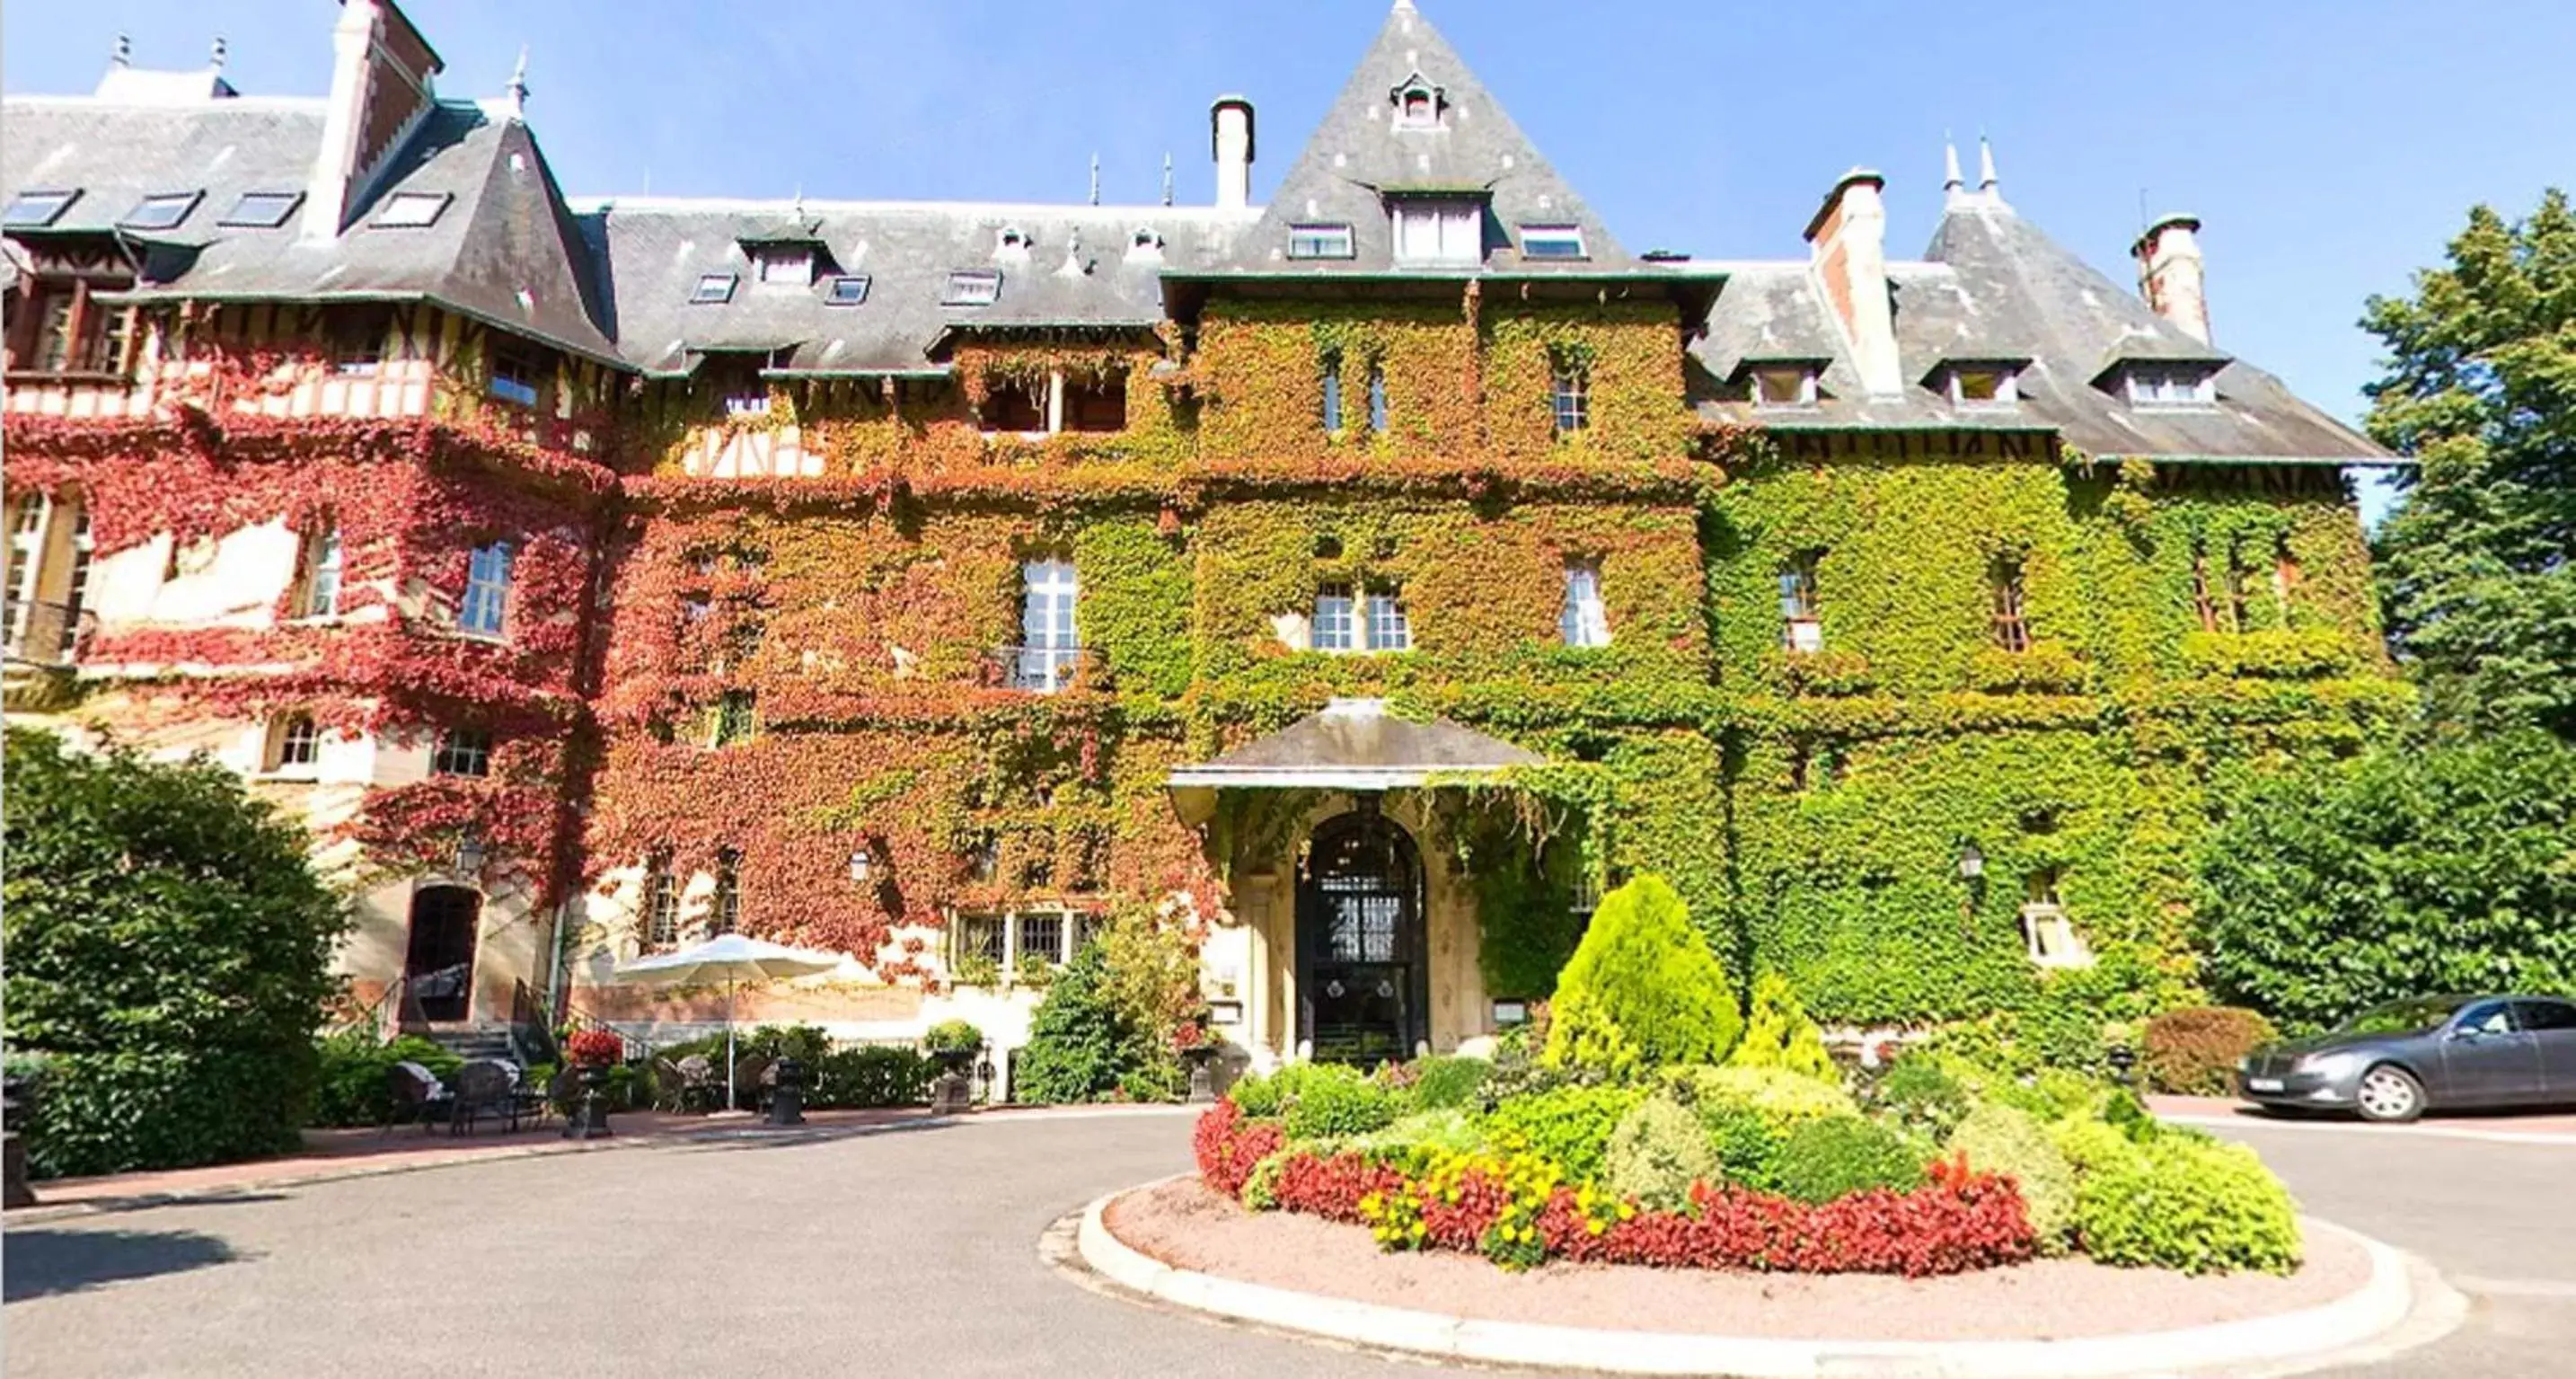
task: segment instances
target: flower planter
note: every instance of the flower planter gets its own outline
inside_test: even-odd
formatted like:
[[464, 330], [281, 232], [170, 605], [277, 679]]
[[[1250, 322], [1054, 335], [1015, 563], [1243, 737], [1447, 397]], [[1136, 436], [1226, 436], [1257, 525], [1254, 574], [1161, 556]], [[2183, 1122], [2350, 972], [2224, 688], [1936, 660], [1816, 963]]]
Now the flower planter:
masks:
[[609, 1077], [609, 1068], [603, 1064], [583, 1064], [578, 1073], [581, 1091], [578, 1099], [569, 1110], [563, 1138], [580, 1140], [610, 1137], [613, 1133], [609, 1125], [608, 1110], [603, 1094]]

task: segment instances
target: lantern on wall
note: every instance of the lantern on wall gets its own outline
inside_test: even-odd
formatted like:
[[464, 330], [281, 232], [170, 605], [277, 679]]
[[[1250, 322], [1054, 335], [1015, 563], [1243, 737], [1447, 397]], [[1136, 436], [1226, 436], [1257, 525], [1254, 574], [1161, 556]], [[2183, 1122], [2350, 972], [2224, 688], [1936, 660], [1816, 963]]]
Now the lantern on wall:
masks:
[[1963, 845], [1957, 864], [1958, 873], [1963, 879], [1974, 881], [1983, 875], [1985, 856], [1972, 840]]

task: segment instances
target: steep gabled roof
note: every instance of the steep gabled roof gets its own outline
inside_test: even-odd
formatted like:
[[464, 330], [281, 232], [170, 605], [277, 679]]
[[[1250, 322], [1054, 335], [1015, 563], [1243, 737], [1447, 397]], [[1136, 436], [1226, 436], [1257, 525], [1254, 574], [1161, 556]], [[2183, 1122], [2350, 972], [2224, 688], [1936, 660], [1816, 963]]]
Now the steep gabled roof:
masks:
[[[1487, 268], [1578, 276], [1637, 268], [1590, 207], [1543, 157], [1455, 50], [1409, 0], [1401, 0], [1315, 131], [1231, 267], [1234, 271], [1345, 276], [1396, 272], [1385, 193], [1406, 190], [1472, 190], [1490, 196]], [[1290, 261], [1286, 256], [1290, 226], [1305, 223], [1346, 223], [1354, 227], [1355, 258]], [[1582, 228], [1588, 257], [1581, 260], [1523, 260], [1517, 249], [1522, 225], [1574, 225]], [[1398, 91], [1417, 78], [1437, 90], [1439, 109], [1435, 127], [1398, 129]]]

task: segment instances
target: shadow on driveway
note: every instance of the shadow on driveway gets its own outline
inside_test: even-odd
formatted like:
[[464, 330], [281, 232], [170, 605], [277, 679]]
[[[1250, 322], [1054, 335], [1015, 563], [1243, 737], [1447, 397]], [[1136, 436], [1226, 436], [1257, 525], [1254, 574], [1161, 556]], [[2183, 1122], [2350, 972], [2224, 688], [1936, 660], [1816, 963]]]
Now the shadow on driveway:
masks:
[[36, 1228], [10, 1230], [5, 1237], [6, 1267], [0, 1278], [0, 1291], [10, 1303], [46, 1296], [77, 1292], [111, 1283], [180, 1272], [231, 1262], [239, 1257], [223, 1239], [196, 1232], [67, 1231]]

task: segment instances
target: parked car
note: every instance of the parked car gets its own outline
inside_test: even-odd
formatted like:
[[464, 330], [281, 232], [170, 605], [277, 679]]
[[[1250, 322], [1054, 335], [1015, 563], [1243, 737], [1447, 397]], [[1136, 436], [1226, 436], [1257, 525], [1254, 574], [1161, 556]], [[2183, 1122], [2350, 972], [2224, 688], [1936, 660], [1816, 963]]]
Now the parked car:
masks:
[[2328, 1033], [2264, 1046], [2238, 1063], [2238, 1086], [2242, 1097], [2276, 1110], [2349, 1110], [2373, 1121], [2412, 1121], [2427, 1110], [2576, 1103], [2576, 1000], [2545, 996], [2481, 995], [2417, 997], [2369, 1008]]

